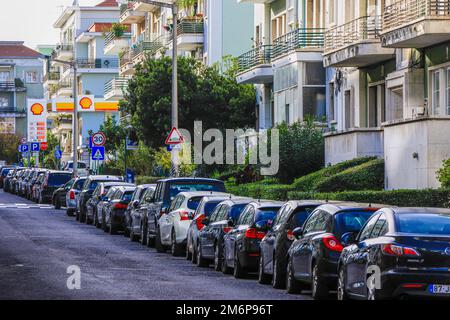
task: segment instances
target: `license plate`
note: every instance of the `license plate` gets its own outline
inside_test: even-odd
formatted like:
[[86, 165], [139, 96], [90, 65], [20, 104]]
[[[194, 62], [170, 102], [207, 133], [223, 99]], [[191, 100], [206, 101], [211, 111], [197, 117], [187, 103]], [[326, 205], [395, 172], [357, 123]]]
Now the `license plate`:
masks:
[[450, 285], [444, 285], [432, 284], [434, 285], [430, 285], [429, 289], [430, 293], [435, 294], [450, 294]]

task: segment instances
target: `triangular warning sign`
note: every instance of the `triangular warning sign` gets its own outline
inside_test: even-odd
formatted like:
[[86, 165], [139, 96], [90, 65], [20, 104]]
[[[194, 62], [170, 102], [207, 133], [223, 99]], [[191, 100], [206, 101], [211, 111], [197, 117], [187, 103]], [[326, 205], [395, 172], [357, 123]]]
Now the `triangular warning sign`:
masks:
[[184, 140], [182, 136], [176, 127], [173, 127], [170, 133], [165, 142], [165, 144], [169, 145], [173, 145], [180, 144], [184, 142]]
[[96, 153], [95, 153], [93, 158], [94, 160], [98, 160], [103, 159], [103, 156], [101, 152], [99, 152], [101, 151], [97, 149]]

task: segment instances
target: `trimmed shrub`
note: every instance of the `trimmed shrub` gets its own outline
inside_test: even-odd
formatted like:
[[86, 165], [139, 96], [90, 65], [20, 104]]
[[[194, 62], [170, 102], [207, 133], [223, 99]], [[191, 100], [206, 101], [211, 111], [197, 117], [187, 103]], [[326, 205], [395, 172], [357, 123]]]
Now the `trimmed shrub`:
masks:
[[362, 158], [351, 159], [353, 160], [344, 161], [335, 165], [324, 168], [320, 170], [299, 178], [295, 180], [292, 185], [295, 190], [303, 191], [307, 191], [314, 190], [316, 186], [329, 177], [339, 173], [350, 168], [363, 164], [376, 159], [375, 157], [360, 157]]
[[352, 201], [358, 202], [383, 204], [395, 206], [412, 207], [439, 207], [450, 208], [450, 189], [426, 189], [424, 190], [402, 190], [380, 191], [352, 191], [333, 193], [318, 193], [293, 191], [288, 193], [288, 199], [304, 200], [306, 199], [327, 200]]
[[317, 183], [314, 188], [314, 191], [321, 192], [333, 192], [357, 190], [382, 190], [384, 186], [384, 160], [380, 159], [376, 159], [347, 169], [341, 172], [324, 179]]
[[448, 159], [443, 161], [443, 166], [442, 168], [438, 170], [437, 175], [438, 180], [443, 188], [450, 188], [450, 158]]
[[157, 182], [159, 180], [167, 178], [165, 177], [159, 177], [141, 176], [137, 176], [135, 180], [136, 180], [136, 185], [147, 184], [152, 184]]
[[291, 186], [289, 185], [274, 184], [270, 185], [257, 183], [248, 184], [236, 185], [226, 184], [227, 191], [237, 196], [250, 197], [256, 199], [278, 200], [283, 201], [288, 198], [288, 192], [293, 190]]

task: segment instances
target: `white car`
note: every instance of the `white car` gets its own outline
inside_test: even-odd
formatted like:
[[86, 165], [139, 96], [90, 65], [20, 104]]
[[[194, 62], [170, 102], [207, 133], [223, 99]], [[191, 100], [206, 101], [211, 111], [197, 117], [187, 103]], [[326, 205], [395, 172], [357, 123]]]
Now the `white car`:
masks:
[[[89, 171], [88, 167], [86, 163], [81, 161], [78, 161], [77, 164], [78, 169], [77, 170], [77, 175], [80, 177], [87, 176], [89, 175]], [[73, 161], [68, 161], [63, 168], [64, 172], [65, 171], [73, 172]]]
[[172, 255], [177, 256], [185, 252], [187, 233], [195, 212], [202, 198], [209, 195], [220, 195], [227, 196], [227, 193], [206, 191], [193, 191], [191, 192], [181, 192], [172, 200], [171, 204], [166, 213], [161, 216], [158, 221], [158, 226], [156, 234], [155, 245], [158, 252], [165, 252], [166, 248], [170, 247]]

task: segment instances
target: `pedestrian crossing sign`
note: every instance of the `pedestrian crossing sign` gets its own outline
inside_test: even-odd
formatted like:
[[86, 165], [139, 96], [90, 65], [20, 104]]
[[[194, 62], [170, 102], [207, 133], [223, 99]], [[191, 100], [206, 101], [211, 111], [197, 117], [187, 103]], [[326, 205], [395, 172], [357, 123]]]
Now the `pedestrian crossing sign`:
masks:
[[98, 160], [102, 161], [105, 160], [105, 148], [103, 147], [99, 147], [93, 146], [92, 151], [92, 160]]

